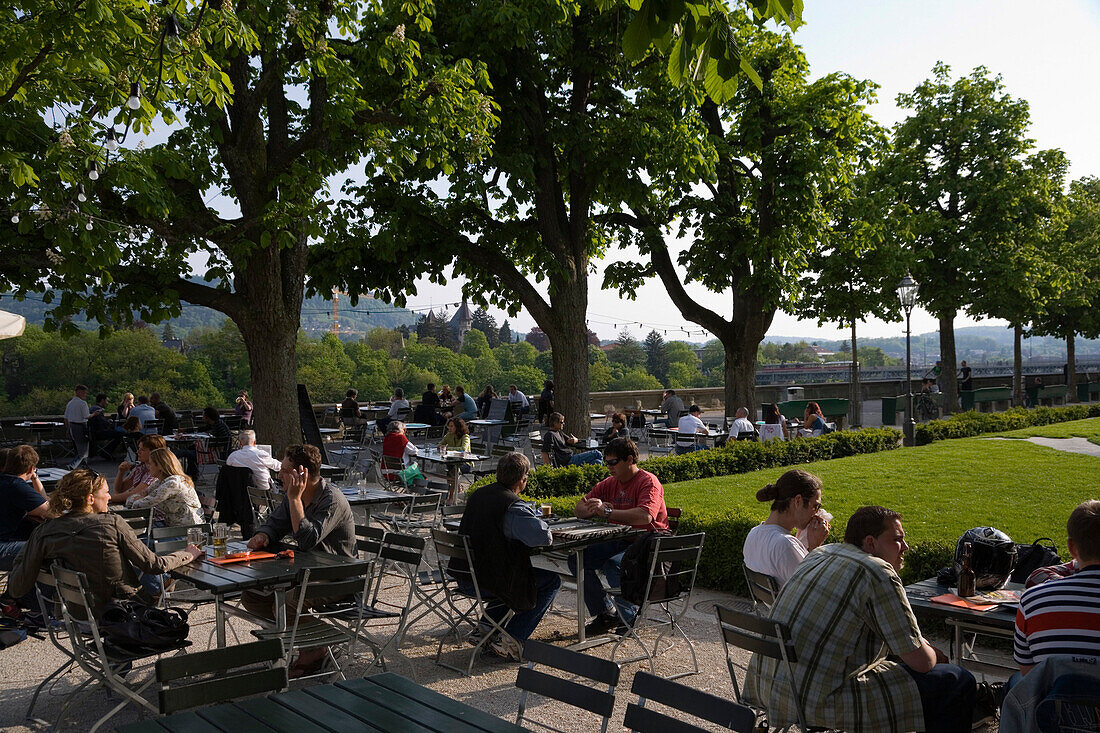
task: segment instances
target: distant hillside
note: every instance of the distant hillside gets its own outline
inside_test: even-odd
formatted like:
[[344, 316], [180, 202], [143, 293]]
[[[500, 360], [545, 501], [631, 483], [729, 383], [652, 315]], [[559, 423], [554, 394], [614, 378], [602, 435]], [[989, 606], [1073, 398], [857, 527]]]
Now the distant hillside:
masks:
[[[341, 336], [346, 339], [356, 338], [375, 328], [396, 328], [402, 325], [415, 326], [418, 314], [362, 295], [357, 306], [352, 307], [348, 298], [344, 295], [339, 302], [339, 320]], [[198, 327], [218, 327], [226, 320], [223, 314], [207, 308], [183, 303], [181, 317], [169, 320], [173, 332], [179, 337]], [[332, 300], [315, 296], [304, 301], [302, 308], [302, 328], [308, 332], [316, 334], [332, 331]], [[8, 294], [0, 294], [0, 309], [23, 315], [29, 323], [39, 325], [44, 323], [46, 313], [53, 305], [43, 303], [40, 296], [33, 296], [23, 301], [16, 301]], [[90, 330], [98, 328], [99, 322], [92, 320], [74, 318], [73, 322], [80, 328]], [[165, 327], [163, 323], [150, 325], [158, 332]]]

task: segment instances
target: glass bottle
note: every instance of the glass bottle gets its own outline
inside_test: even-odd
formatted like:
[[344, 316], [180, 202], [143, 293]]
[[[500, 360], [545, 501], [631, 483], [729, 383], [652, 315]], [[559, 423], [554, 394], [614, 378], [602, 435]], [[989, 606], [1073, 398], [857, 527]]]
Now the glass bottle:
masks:
[[958, 581], [958, 595], [964, 598], [974, 596], [976, 592], [975, 584], [976, 578], [972, 565], [972, 544], [968, 542], [963, 544], [963, 549]]

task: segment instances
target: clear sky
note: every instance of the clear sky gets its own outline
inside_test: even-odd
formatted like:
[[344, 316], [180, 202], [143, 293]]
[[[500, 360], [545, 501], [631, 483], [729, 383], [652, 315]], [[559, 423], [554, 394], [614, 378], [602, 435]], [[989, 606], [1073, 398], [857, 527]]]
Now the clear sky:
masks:
[[[1002, 76], [1007, 94], [1029, 101], [1032, 123], [1030, 133], [1038, 148], [1060, 148], [1070, 156], [1072, 178], [1100, 174], [1100, 149], [1095, 126], [1100, 116], [1100, 96], [1095, 93], [1095, 75], [1100, 68], [1100, 3], [1093, 0], [1064, 0], [1048, 3], [1014, 0], [805, 0], [805, 24], [794, 36], [806, 52], [814, 77], [837, 71], [879, 83], [879, 100], [871, 111], [882, 124], [891, 126], [906, 115], [893, 104], [898, 93], [911, 90], [929, 76], [936, 61], [950, 65], [954, 79], [980, 65]], [[602, 264], [597, 263], [597, 270], [590, 278], [589, 326], [604, 339], [614, 338], [626, 322], [634, 335], [640, 339], [652, 328], [668, 332], [668, 338], [686, 338], [681, 328], [694, 331], [689, 340], [704, 340], [697, 326], [682, 320], [658, 281], [642, 287], [637, 302], [622, 300], [614, 293], [600, 291]], [[847, 333], [777, 313], [769, 336], [804, 336], [810, 340], [844, 338]], [[418, 294], [409, 298], [410, 305], [437, 305], [458, 300], [459, 283], [453, 281], [447, 287], [418, 282]], [[858, 332], [867, 338], [902, 334], [901, 325], [872, 321], [859, 325]], [[710, 294], [695, 286], [688, 292], [728, 317], [730, 294]], [[936, 330], [937, 320], [918, 310], [913, 315], [914, 333]], [[515, 331], [525, 332], [535, 324], [525, 312], [511, 320]], [[958, 317], [956, 328], [977, 323], [969, 318]], [[985, 320], [982, 325], [998, 325], [1004, 322]], [[493, 311], [499, 323], [505, 316]]]

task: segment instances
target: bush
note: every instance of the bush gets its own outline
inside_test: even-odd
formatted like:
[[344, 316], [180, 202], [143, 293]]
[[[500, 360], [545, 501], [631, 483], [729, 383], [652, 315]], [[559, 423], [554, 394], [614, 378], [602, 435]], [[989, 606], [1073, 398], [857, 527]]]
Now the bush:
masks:
[[1000, 413], [983, 413], [972, 411], [956, 414], [947, 418], [917, 425], [915, 435], [916, 445], [925, 445], [938, 440], [979, 436], [978, 435], [1083, 419], [1100, 416], [1100, 404], [1061, 407], [1015, 408]]

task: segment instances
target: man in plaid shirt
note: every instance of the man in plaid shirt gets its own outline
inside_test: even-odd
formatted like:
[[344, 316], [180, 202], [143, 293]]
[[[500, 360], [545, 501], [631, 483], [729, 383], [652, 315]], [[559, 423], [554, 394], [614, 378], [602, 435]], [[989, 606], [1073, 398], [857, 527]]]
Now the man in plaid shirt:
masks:
[[[883, 507], [861, 507], [848, 522], [843, 543], [825, 545], [810, 553], [783, 587], [770, 615], [788, 626], [798, 659], [792, 666], [795, 682], [803, 700], [806, 724], [841, 729], [854, 733], [903, 733], [910, 730], [946, 733], [971, 731], [976, 684], [971, 673], [947, 662], [946, 656], [924, 641], [899, 577], [903, 554], [908, 550], [899, 514]], [[746, 691], [750, 699], [766, 707], [772, 727], [798, 723], [798, 701], [793, 692], [785, 663], [755, 654], [750, 663]]]

